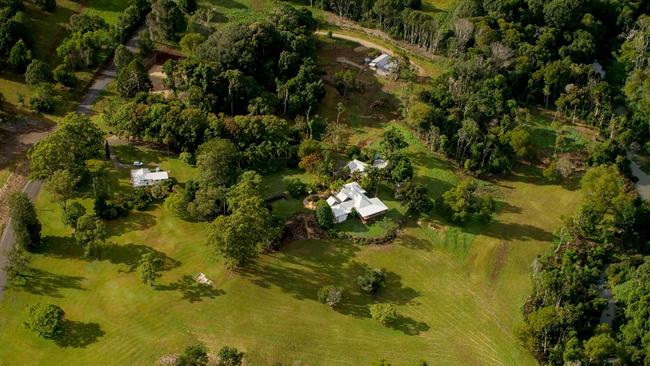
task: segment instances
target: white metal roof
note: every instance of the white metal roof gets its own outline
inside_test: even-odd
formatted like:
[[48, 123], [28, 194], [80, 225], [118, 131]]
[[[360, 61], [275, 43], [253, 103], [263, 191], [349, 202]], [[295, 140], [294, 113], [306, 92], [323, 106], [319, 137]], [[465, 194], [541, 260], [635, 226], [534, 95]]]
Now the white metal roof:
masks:
[[[378, 198], [370, 198], [366, 196], [366, 192], [356, 181], [345, 185], [337, 195], [336, 197], [340, 203], [330, 204], [334, 217], [340, 217], [344, 214], [350, 214], [353, 208], [364, 218], [384, 212], [388, 210], [387, 206]], [[330, 197], [329, 201], [335, 197]]]

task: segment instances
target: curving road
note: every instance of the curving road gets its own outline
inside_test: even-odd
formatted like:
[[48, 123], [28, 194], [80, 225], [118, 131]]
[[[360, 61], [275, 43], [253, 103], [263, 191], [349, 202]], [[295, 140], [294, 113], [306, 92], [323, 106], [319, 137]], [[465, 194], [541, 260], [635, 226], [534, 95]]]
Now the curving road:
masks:
[[[111, 63], [97, 73], [91, 85], [87, 90], [76, 111], [77, 113], [90, 114], [92, 111], [92, 107], [100, 97], [102, 92], [112, 80], [116, 79], [117, 71], [115, 66], [111, 60]], [[2, 298], [7, 279], [4, 268], [6, 261], [6, 252], [13, 246], [15, 239], [15, 234], [11, 225], [11, 219], [9, 219], [0, 240], [0, 301]], [[36, 199], [40, 191], [41, 185], [41, 181], [34, 181], [30, 180], [25, 185], [22, 191], [27, 194], [32, 201]], [[127, 48], [133, 52], [137, 51], [137, 46], [136, 48], [138, 29], [126, 44]], [[43, 134], [42, 138], [48, 135]]]

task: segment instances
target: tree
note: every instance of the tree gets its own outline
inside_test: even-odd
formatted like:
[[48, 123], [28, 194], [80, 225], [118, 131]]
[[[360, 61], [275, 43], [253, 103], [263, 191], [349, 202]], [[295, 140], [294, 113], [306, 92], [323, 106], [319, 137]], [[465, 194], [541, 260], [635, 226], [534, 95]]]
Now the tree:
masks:
[[624, 180], [618, 169], [615, 165], [600, 165], [587, 170], [581, 180], [581, 187], [587, 201], [599, 212], [603, 213], [620, 211], [622, 206], [628, 199], [625, 189]]
[[70, 66], [65, 63], [62, 63], [55, 68], [53, 74], [54, 79], [59, 82], [63, 85], [67, 87], [73, 87], [77, 82], [77, 78], [73, 70]]
[[31, 52], [24, 43], [22, 38], [15, 43], [10, 52], [8, 60], [9, 65], [15, 72], [20, 73], [24, 73], [27, 67], [31, 60], [32, 56]]
[[182, 10], [189, 14], [191, 14], [195, 12], [197, 8], [197, 0], [178, 0], [178, 4]]
[[49, 82], [52, 80], [52, 72], [49, 65], [42, 61], [35, 59], [34, 58], [27, 67], [25, 74], [25, 79], [28, 85], [36, 85], [40, 83]]
[[201, 344], [189, 345], [182, 354], [177, 357], [175, 362], [175, 366], [206, 366], [209, 361], [207, 351], [204, 345]]
[[150, 35], [155, 40], [165, 41], [169, 40], [173, 41], [177, 40], [177, 35], [185, 30], [187, 23], [184, 15], [176, 2], [172, 0], [157, 0], [152, 6], [151, 12], [147, 16], [146, 21]]
[[379, 322], [384, 325], [388, 325], [392, 322], [397, 318], [397, 313], [395, 307], [391, 304], [384, 303], [382, 304], [374, 304], [370, 305], [370, 310], [371, 318]]
[[219, 350], [218, 355], [218, 359], [217, 366], [241, 366], [242, 364], [245, 353], [243, 352], [239, 352], [236, 348], [232, 347], [224, 346]]
[[42, 83], [37, 85], [36, 89], [33, 95], [29, 99], [29, 105], [32, 110], [38, 113], [50, 113], [54, 111], [56, 103], [60, 100], [56, 93], [52, 84], [48, 83]]
[[383, 285], [385, 280], [385, 276], [384, 272], [380, 269], [371, 269], [367, 268], [362, 275], [357, 276], [357, 283], [361, 289], [365, 292], [369, 294], [376, 294]]
[[232, 212], [229, 216], [220, 216], [215, 219], [210, 228], [210, 242], [223, 257], [229, 267], [239, 267], [247, 265], [256, 257], [260, 249], [269, 245], [278, 238], [280, 234], [274, 224], [269, 211], [264, 205], [264, 201], [260, 194], [261, 177], [256, 172], [248, 171], [241, 175], [238, 183], [231, 188], [227, 196], [228, 206]]
[[199, 33], [187, 33], [180, 40], [179, 44], [183, 53], [188, 56], [193, 56], [198, 46], [205, 41], [205, 37]]
[[45, 189], [49, 191], [60, 204], [65, 211], [67, 201], [73, 197], [75, 193], [76, 187], [81, 178], [73, 176], [68, 170], [56, 170], [45, 182]]
[[124, 68], [118, 72], [117, 81], [117, 87], [118, 91], [123, 98], [132, 98], [139, 92], [146, 92], [150, 90], [152, 86], [148, 73], [141, 61], [134, 59]]
[[16, 244], [25, 250], [32, 251], [37, 250], [41, 243], [41, 225], [38, 219], [34, 206], [27, 195], [21, 192], [16, 192], [11, 195], [9, 199], [9, 214], [11, 218], [11, 224], [16, 236]]
[[333, 215], [332, 210], [326, 201], [321, 200], [316, 203], [316, 207], [315, 212], [316, 220], [319, 226], [324, 229], [328, 229], [332, 228], [333, 224]]
[[138, 34], [137, 43], [139, 51], [139, 55], [144, 58], [148, 57], [152, 54], [155, 49], [155, 46], [151, 38], [150, 34], [147, 30], [143, 30]]
[[34, 0], [34, 3], [38, 6], [43, 10], [49, 12], [53, 12], [56, 8], [56, 0]]
[[67, 225], [73, 229], [76, 229], [78, 220], [83, 216], [86, 215], [86, 211], [85, 207], [78, 202], [73, 202], [64, 209], [63, 218], [63, 222]]
[[6, 275], [8, 280], [12, 280], [20, 277], [25, 278], [28, 270], [29, 257], [23, 248], [19, 245], [14, 245], [4, 253], [6, 257], [4, 266], [2, 268]]
[[65, 313], [58, 305], [37, 303], [28, 306], [27, 311], [27, 319], [24, 324], [26, 328], [37, 333], [40, 337], [52, 339], [58, 336], [62, 332]]
[[592, 337], [584, 343], [584, 353], [589, 365], [610, 365], [612, 360], [616, 359], [619, 351], [617, 342], [607, 331]]
[[81, 177], [86, 170], [85, 161], [97, 155], [103, 143], [103, 132], [84, 114], [68, 113], [59, 124], [59, 129], [38, 142], [29, 153], [31, 176], [37, 179], [47, 179], [58, 170], [68, 170], [73, 177]]
[[408, 181], [402, 185], [400, 189], [400, 193], [402, 200], [402, 204], [406, 209], [409, 214], [416, 214], [426, 212], [432, 209], [433, 206], [431, 201], [427, 195], [427, 188], [423, 185], [419, 183], [415, 183], [411, 181]]
[[547, 306], [534, 311], [527, 315], [525, 324], [518, 330], [519, 336], [525, 347], [539, 359], [544, 359], [557, 338], [563, 330], [563, 317], [561, 313], [562, 309], [559, 310], [552, 306]]
[[199, 146], [196, 158], [196, 165], [199, 171], [198, 181], [210, 186], [229, 186], [236, 181], [239, 170], [240, 153], [234, 144], [230, 140], [224, 139], [214, 139], [206, 142]]
[[158, 278], [162, 275], [159, 272], [162, 265], [162, 261], [156, 253], [146, 253], [141, 256], [139, 264], [141, 278], [143, 283], [153, 286], [157, 278]]
[[105, 226], [101, 219], [94, 215], [90, 214], [86, 214], [78, 219], [76, 227], [73, 236], [78, 245], [84, 250], [84, 255], [87, 257], [91, 257], [98, 258], [99, 256], [101, 247], [105, 245], [105, 240], [107, 235]]
[[332, 285], [328, 285], [319, 289], [318, 294], [318, 299], [320, 303], [326, 304], [332, 308], [337, 306], [341, 302], [343, 294], [343, 289]]
[[209, 360], [208, 356], [208, 352], [203, 344], [195, 344], [187, 347], [176, 359], [175, 366], [206, 366]]
[[390, 158], [392, 156], [397, 152], [409, 146], [405, 140], [401, 132], [394, 127], [390, 127], [384, 132], [383, 139], [380, 144], [386, 156]]
[[115, 50], [113, 62], [118, 71], [130, 64], [134, 57], [133, 53], [124, 45], [120, 44]]
[[491, 195], [487, 194], [477, 194], [478, 187], [475, 182], [469, 179], [463, 179], [454, 187], [443, 194], [439, 203], [444, 213], [453, 221], [462, 222], [474, 215], [486, 220], [490, 217], [494, 210], [494, 201]]

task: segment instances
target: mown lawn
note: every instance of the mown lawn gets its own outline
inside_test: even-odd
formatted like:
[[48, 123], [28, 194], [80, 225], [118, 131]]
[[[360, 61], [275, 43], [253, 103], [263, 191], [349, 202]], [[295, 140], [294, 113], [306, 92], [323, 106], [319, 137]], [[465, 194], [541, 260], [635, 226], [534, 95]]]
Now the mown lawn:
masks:
[[[422, 358], [433, 364], [465, 365], [472, 364], [501, 364], [534, 365], [534, 360], [519, 346], [513, 329], [521, 322], [520, 307], [530, 287], [529, 273], [532, 260], [551, 246], [552, 232], [559, 224], [561, 215], [570, 213], [581, 199], [577, 193], [559, 186], [543, 184], [540, 177], [517, 173], [492, 183], [500, 190], [501, 209], [491, 223], [471, 223], [465, 227], [451, 226], [435, 217], [407, 223], [397, 242], [386, 246], [359, 246], [346, 241], [308, 241], [292, 243], [276, 253], [262, 256], [249, 270], [229, 273], [207, 245], [206, 223], [188, 223], [177, 218], [163, 205], [109, 223], [110, 243], [99, 262], [81, 258], [60, 218], [61, 210], [44, 191], [37, 202], [46, 248], [32, 259], [33, 275], [25, 284], [14, 284], [7, 290], [0, 306], [0, 360], [9, 364], [56, 364], [150, 365], [164, 355], [174, 353], [196, 341], [202, 341], [213, 351], [228, 343], [247, 352], [249, 365], [267, 365], [277, 361], [289, 364], [299, 361], [311, 365], [366, 365], [383, 357], [398, 365], [412, 365]], [[38, 338], [23, 328], [25, 306], [36, 301], [58, 304], [64, 308], [74, 333], [58, 342]], [[448, 186], [455, 175], [446, 162], [413, 142], [407, 153], [418, 159], [417, 179], [429, 186], [433, 197]], [[155, 288], [141, 284], [135, 265], [140, 254], [154, 250], [167, 257], [167, 269]], [[376, 298], [360, 294], [353, 282], [364, 265], [383, 268], [388, 272], [387, 286]], [[368, 305], [377, 302], [395, 303], [400, 314], [398, 322], [387, 328], [369, 319]], [[346, 295], [341, 308], [333, 310], [315, 301], [318, 288], [329, 283], [345, 287]], [[148, 151], [128, 156], [160, 163], [162, 168], [184, 172], [177, 177], [181, 182], [195, 174], [194, 169], [164, 154], [154, 159]], [[201, 271], [216, 283], [213, 289], [199, 288], [190, 277]], [[269, 191], [284, 187], [280, 176], [265, 179]], [[126, 170], [120, 174], [120, 185], [128, 185]], [[97, 163], [111, 172], [110, 162]], [[90, 208], [90, 197], [82, 200]]]

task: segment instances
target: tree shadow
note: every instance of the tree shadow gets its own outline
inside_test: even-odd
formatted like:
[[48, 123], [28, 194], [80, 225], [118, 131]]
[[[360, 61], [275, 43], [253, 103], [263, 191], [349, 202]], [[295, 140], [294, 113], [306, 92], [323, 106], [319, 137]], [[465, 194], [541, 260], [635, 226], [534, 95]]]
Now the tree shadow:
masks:
[[107, 222], [107, 232], [109, 236], [119, 236], [126, 233], [145, 230], [156, 225], [156, 218], [152, 214], [142, 211], [131, 210], [126, 217]]
[[505, 223], [497, 221], [492, 221], [484, 225], [469, 225], [463, 228], [464, 231], [475, 235], [483, 235], [507, 241], [528, 241], [532, 240], [539, 241], [545, 241], [550, 242], [555, 238], [553, 233], [535, 226], [527, 224], [513, 223]]
[[65, 319], [63, 322], [63, 327], [62, 334], [54, 340], [58, 346], [64, 348], [85, 348], [89, 345], [97, 342], [100, 337], [104, 336], [105, 332], [101, 330], [99, 324], [93, 322], [87, 323], [79, 322]]
[[179, 291], [182, 295], [182, 299], [192, 303], [201, 301], [205, 298], [212, 299], [225, 294], [224, 290], [214, 288], [210, 285], [205, 285], [198, 282], [190, 275], [184, 275], [176, 281], [167, 285], [155, 285], [154, 288], [161, 291]]
[[420, 322], [408, 317], [398, 314], [397, 316], [388, 326], [393, 329], [401, 331], [405, 334], [413, 336], [417, 335], [430, 329], [429, 325], [423, 322]]
[[[148, 253], [153, 253], [162, 260], [161, 271], [167, 271], [178, 267], [183, 263], [166, 255], [165, 253], [144, 245], [131, 243], [127, 244], [108, 243], [100, 249], [100, 254], [97, 260], [106, 260], [113, 264], [122, 264], [126, 266], [126, 270], [120, 270], [120, 272], [130, 273], [136, 270], [139, 264], [141, 256]], [[72, 237], [62, 237], [48, 236], [43, 238], [44, 245], [40, 252], [45, 255], [57, 258], [66, 259], [77, 259], [96, 260], [94, 258], [85, 258], [83, 248], [76, 244]]]
[[119, 271], [129, 273], [135, 271], [139, 265], [140, 259], [144, 254], [153, 253], [162, 260], [162, 264], [159, 270], [166, 271], [179, 267], [182, 263], [168, 256], [164, 253], [147, 246], [139, 244], [122, 244], [110, 243], [101, 249], [101, 259], [106, 260], [114, 264], [122, 264], [127, 266], [127, 270], [121, 270]]
[[25, 291], [35, 295], [40, 295], [58, 298], [62, 298], [61, 289], [68, 289], [85, 290], [80, 283], [86, 278], [78, 276], [72, 276], [57, 274], [34, 268], [29, 268], [26, 274], [22, 277], [23, 281], [13, 281], [11, 286], [23, 291]]
[[230, 9], [247, 9], [249, 8], [245, 5], [237, 1], [233, 0], [219, 0], [218, 5], [219, 6]]

